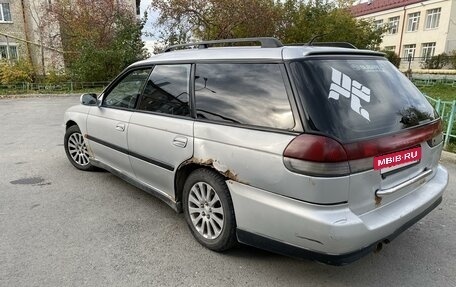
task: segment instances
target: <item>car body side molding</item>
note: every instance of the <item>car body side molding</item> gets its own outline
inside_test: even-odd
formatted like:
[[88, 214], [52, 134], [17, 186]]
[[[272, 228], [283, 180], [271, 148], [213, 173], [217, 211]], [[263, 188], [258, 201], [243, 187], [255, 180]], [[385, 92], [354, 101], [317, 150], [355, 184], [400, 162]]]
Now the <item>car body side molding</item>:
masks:
[[90, 140], [99, 144], [106, 146], [115, 150], [131, 156], [147, 162], [152, 164], [163, 168], [170, 171], [174, 171], [174, 167], [172, 165], [158, 161], [154, 159], [149, 158], [123, 148], [112, 144], [97, 138], [89, 135], [85, 136]]

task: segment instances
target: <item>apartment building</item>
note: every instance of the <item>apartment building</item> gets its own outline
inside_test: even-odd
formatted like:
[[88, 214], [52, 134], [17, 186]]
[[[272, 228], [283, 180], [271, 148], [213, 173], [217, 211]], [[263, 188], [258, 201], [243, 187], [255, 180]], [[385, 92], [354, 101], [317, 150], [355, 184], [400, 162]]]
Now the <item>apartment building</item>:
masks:
[[[24, 24], [22, 12], [23, 10], [21, 1], [6, 1], [0, 0], [0, 59], [17, 59], [20, 53], [22, 55], [28, 54], [26, 50], [25, 45], [18, 45], [15, 38], [26, 38], [26, 28]], [[8, 35], [12, 37], [6, 37], [5, 35]]]
[[447, 53], [456, 49], [456, 0], [370, 0], [351, 7], [352, 14], [357, 18], [370, 19], [379, 27], [386, 27], [387, 31], [383, 36], [383, 41], [380, 48], [394, 51], [404, 60], [412, 60], [415, 66], [433, 56], [445, 52]]
[[[46, 8], [56, 0], [0, 0], [0, 60], [5, 60], [14, 61], [18, 59], [28, 59], [38, 74], [45, 74], [49, 71], [54, 70], [61, 70], [64, 66], [63, 54], [59, 28], [57, 24], [50, 26], [47, 22]], [[140, 0], [114, 0], [118, 2], [126, 3], [138, 17], [139, 11]]]

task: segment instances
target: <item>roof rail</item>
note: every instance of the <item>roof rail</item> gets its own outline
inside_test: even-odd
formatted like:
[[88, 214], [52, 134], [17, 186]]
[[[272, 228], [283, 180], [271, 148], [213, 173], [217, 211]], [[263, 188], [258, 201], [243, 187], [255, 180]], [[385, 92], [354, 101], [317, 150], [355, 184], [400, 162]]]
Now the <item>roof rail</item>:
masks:
[[176, 48], [196, 46], [200, 49], [204, 49], [210, 46], [219, 44], [234, 43], [257, 42], [261, 43], [261, 48], [272, 48], [283, 47], [283, 45], [278, 39], [271, 37], [258, 37], [254, 38], [242, 38], [232, 39], [216, 40], [197, 42], [184, 44], [180, 44], [167, 47], [164, 51], [165, 53], [178, 49]]
[[319, 46], [334, 47], [349, 48], [353, 49], [357, 49], [357, 47], [350, 43], [346, 42], [314, 42], [309, 45], [309, 43], [295, 43], [285, 44], [285, 46]]

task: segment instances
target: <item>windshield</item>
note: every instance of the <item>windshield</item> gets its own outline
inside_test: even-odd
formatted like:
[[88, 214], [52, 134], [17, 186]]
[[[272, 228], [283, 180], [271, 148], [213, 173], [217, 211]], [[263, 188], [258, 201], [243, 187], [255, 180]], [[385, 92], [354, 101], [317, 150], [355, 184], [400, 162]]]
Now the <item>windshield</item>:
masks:
[[363, 138], [371, 137], [393, 132], [432, 121], [438, 117], [433, 108], [417, 88], [399, 71], [388, 61], [382, 58], [341, 58], [328, 60], [322, 57], [290, 62], [291, 73], [296, 87], [304, 105], [308, 123], [311, 129], [337, 138], [343, 142], [351, 142]]

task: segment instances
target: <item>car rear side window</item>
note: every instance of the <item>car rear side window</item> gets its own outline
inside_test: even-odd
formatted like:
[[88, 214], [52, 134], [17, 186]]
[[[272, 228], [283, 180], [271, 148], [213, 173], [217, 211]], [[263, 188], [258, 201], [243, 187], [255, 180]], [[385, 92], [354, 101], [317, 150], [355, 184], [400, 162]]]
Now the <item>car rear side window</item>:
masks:
[[294, 129], [294, 120], [279, 64], [254, 64], [234, 63], [232, 64], [197, 64], [195, 75], [195, 101], [197, 118], [220, 122], [250, 125], [271, 128], [290, 130]]
[[155, 66], [147, 82], [138, 109], [148, 111], [162, 113], [173, 115], [186, 116], [190, 116], [189, 99], [189, 88], [190, 66], [187, 64], [183, 65], [159, 65]]
[[438, 117], [431, 105], [416, 87], [400, 72], [384, 58], [361, 58], [351, 57], [335, 59], [322, 58], [303, 60], [290, 63], [291, 74], [306, 111], [309, 125], [311, 129], [337, 138], [343, 142], [349, 142], [364, 138], [373, 137], [394, 132], [433, 121]]

